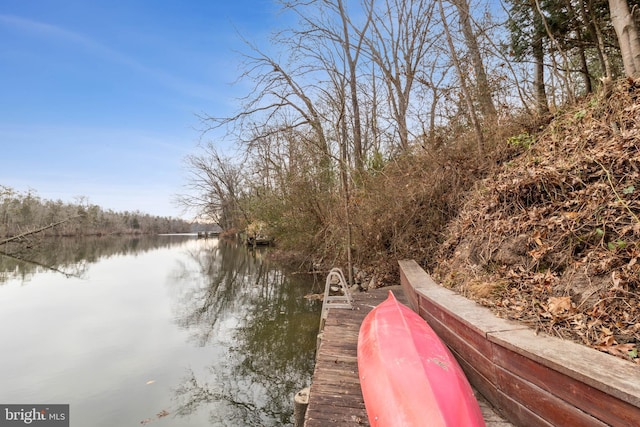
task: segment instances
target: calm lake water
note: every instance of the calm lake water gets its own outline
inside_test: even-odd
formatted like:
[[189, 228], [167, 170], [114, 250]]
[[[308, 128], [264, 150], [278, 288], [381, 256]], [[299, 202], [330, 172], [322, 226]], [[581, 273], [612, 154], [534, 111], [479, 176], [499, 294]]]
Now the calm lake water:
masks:
[[0, 404], [70, 404], [71, 427], [182, 426], [276, 426], [292, 424], [292, 396], [310, 382], [320, 307], [319, 303], [304, 300], [304, 294], [321, 291], [321, 285], [307, 275], [288, 275], [267, 263], [263, 252], [252, 253], [240, 245], [212, 239], [197, 239], [193, 236], [159, 236], [151, 237], [78, 240], [60, 239], [41, 249], [31, 258], [42, 266], [0, 256]]

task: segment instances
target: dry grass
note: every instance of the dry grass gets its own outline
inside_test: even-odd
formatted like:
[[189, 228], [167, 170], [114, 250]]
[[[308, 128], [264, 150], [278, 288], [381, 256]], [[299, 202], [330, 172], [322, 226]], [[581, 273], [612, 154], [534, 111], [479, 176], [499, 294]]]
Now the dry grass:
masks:
[[[552, 121], [509, 118], [510, 125], [498, 127], [488, 139], [483, 155], [479, 155], [472, 135], [458, 134], [417, 145], [414, 150], [390, 161], [379, 173], [369, 175], [352, 195], [350, 206], [355, 264], [364, 269], [366, 275], [383, 284], [397, 283], [397, 260], [411, 258], [431, 272], [438, 281], [486, 305], [501, 316], [519, 320], [539, 329], [637, 362], [640, 328], [640, 155], [640, 82], [621, 81], [611, 98], [597, 96], [555, 113]], [[322, 231], [325, 243], [322, 260], [329, 265], [345, 264], [344, 237], [346, 218], [339, 198], [335, 198], [330, 217]]]
[[[397, 260], [412, 258], [434, 275], [436, 280], [493, 309], [499, 315], [524, 322], [538, 329], [637, 362], [640, 337], [640, 94], [640, 81], [620, 81], [610, 98], [596, 95], [556, 113], [550, 121], [508, 118], [509, 125], [497, 127], [492, 134], [487, 134], [484, 152], [480, 156], [472, 135], [442, 132], [439, 138], [416, 145], [413, 150], [388, 162], [383, 169], [364, 178], [352, 194], [350, 207], [354, 261], [364, 272], [363, 276], [384, 284], [398, 283]], [[339, 195], [327, 203], [327, 216], [315, 239], [316, 259], [329, 266], [346, 265], [344, 205]]]

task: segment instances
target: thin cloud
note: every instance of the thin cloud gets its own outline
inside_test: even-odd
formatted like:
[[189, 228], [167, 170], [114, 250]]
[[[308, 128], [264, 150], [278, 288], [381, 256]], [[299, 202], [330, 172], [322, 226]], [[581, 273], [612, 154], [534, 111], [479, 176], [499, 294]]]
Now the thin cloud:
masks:
[[207, 85], [190, 83], [161, 70], [146, 66], [135, 59], [79, 33], [71, 31], [55, 25], [27, 19], [12, 15], [0, 14], [0, 25], [13, 28], [24, 33], [49, 40], [54, 39], [81, 47], [90, 54], [107, 61], [117, 63], [149, 77], [164, 86], [170, 89], [191, 97], [209, 100], [215, 99], [212, 86]]

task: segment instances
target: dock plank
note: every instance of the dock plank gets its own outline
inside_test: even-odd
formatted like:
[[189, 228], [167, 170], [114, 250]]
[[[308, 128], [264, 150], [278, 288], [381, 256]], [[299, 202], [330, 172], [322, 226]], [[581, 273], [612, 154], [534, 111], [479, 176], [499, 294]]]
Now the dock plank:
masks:
[[[319, 348], [317, 350], [316, 363], [305, 418], [304, 427], [320, 427], [329, 425], [352, 426], [369, 426], [359, 381], [357, 362], [357, 343], [360, 325], [367, 314], [387, 297], [389, 290], [393, 291], [397, 299], [404, 304], [409, 304], [400, 285], [354, 294], [354, 309], [331, 308], [326, 319]], [[494, 412], [490, 405], [481, 400], [481, 408], [488, 427], [507, 427], [512, 426]]]
[[389, 290], [393, 290], [396, 297], [404, 298], [401, 286], [374, 290], [364, 293], [354, 294], [354, 306], [353, 310], [336, 308], [330, 309], [324, 327], [322, 340], [317, 351], [316, 364], [309, 397], [309, 404], [305, 418], [305, 427], [316, 427], [329, 425], [362, 426], [369, 426], [360, 386], [357, 365], [357, 342], [360, 325], [368, 312], [386, 298]]

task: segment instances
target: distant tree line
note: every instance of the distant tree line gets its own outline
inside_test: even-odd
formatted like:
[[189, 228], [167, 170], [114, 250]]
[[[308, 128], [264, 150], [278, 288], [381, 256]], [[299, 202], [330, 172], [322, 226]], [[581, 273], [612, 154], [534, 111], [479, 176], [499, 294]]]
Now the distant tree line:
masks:
[[55, 201], [42, 199], [34, 191], [20, 192], [8, 187], [0, 185], [0, 237], [14, 236], [69, 219], [68, 221], [44, 231], [45, 235], [66, 236], [79, 236], [125, 234], [149, 234], [183, 232], [190, 232], [191, 224], [181, 219], [154, 216], [137, 211], [114, 212], [89, 203], [85, 197], [79, 197], [76, 203], [67, 203], [60, 200]]
[[[189, 157], [191, 193], [181, 199], [186, 206], [195, 207], [226, 229], [241, 229], [256, 221], [266, 222], [280, 243], [294, 248], [315, 251], [331, 242], [332, 249], [350, 253], [353, 248], [372, 246], [371, 238], [379, 239], [368, 223], [356, 219], [375, 176], [384, 176], [387, 164], [418, 151], [433, 157], [433, 165], [442, 165], [451, 182], [461, 181], [494, 165], [508, 148], [503, 130], [521, 132], [539, 128], [550, 113], [615, 81], [618, 77], [640, 77], [640, 41], [637, 30], [639, 0], [503, 0], [317, 0], [299, 1], [279, 0], [283, 14], [292, 24], [275, 32], [267, 45], [247, 41], [240, 81], [249, 87], [236, 112], [226, 117], [202, 116], [204, 131], [226, 130], [226, 141], [235, 142], [239, 155], [232, 158], [221, 151], [216, 140], [204, 145], [202, 151]], [[437, 205], [438, 214], [450, 215], [450, 206]], [[380, 201], [392, 200], [395, 194], [389, 194]]]

